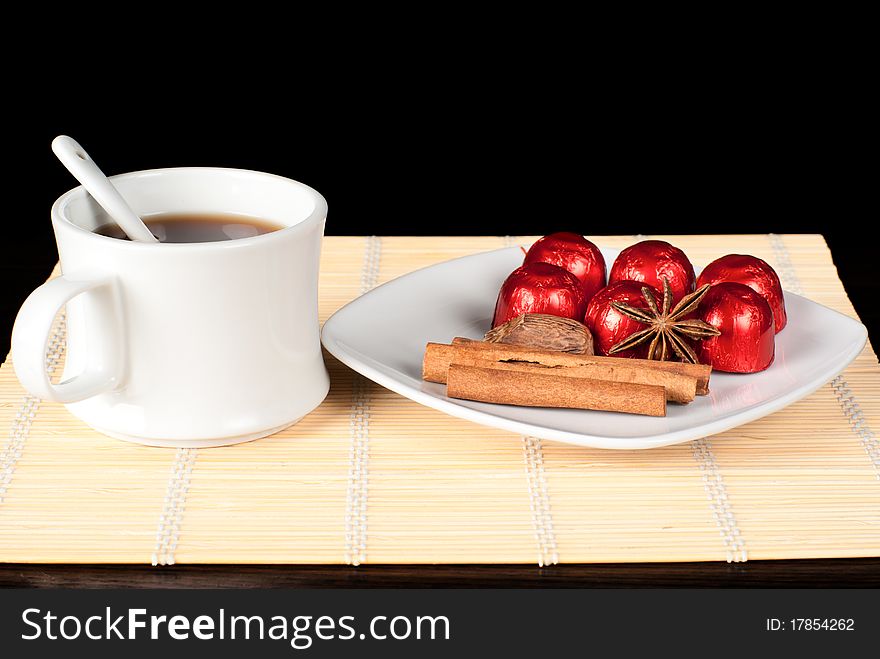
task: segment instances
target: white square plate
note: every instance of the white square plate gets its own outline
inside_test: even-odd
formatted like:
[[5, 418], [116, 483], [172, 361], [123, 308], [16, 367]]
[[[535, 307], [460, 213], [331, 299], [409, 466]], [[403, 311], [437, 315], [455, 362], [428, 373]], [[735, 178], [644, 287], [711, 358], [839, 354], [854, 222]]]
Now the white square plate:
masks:
[[[861, 352], [868, 335], [862, 323], [786, 290], [785, 299], [789, 323], [776, 338], [776, 359], [767, 371], [748, 375], [713, 372], [710, 384], [711, 393], [686, 406], [669, 405], [666, 417], [649, 417], [609, 412], [507, 406], [447, 398], [444, 385], [425, 382], [420, 378], [426, 342], [447, 342], [458, 336], [480, 339], [489, 326], [500, 284], [522, 261], [522, 253], [517, 246], [448, 261], [407, 274], [368, 292], [336, 312], [323, 326], [322, 341], [327, 350], [344, 364], [381, 385], [415, 401], [457, 417], [522, 434], [589, 447], [620, 449], [642, 449], [664, 446], [715, 434], [770, 414], [813, 392], [838, 374]], [[602, 250], [607, 263], [613, 262], [618, 250]]]

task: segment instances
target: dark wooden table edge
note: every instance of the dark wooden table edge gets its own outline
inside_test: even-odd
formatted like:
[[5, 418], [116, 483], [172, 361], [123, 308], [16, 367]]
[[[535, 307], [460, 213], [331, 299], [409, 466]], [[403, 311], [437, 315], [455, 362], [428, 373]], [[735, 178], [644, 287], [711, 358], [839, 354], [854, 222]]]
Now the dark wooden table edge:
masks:
[[647, 587], [792, 588], [880, 588], [880, 558], [859, 559], [820, 559], [757, 561], [742, 563], [646, 563], [624, 564], [571, 564], [543, 567], [523, 565], [367, 565], [356, 567], [333, 565], [180, 565], [157, 567], [144, 565], [0, 564], [0, 588], [383, 588], [643, 588]]

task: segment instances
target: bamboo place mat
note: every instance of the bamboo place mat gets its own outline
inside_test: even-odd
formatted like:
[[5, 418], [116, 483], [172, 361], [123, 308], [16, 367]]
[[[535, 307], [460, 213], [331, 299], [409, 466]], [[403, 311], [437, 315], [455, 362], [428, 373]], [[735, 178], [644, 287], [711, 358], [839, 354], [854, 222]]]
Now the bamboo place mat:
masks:
[[[328, 356], [333, 388], [325, 402], [300, 423], [268, 439], [231, 447], [197, 450], [148, 448], [103, 437], [71, 416], [62, 405], [39, 402], [22, 391], [8, 362], [0, 370], [0, 425], [8, 432], [0, 444], [0, 562], [190, 563], [512, 563], [690, 561], [880, 556], [880, 443], [874, 431], [880, 427], [880, 369], [870, 344], [844, 373], [812, 395], [778, 413], [714, 437], [649, 451], [608, 451], [579, 448], [483, 427], [421, 406], [368, 381]], [[326, 237], [320, 282], [320, 312], [322, 320], [346, 302], [382, 282], [430, 264], [507, 245], [532, 243], [529, 237]], [[816, 235], [666, 236], [700, 265], [728, 252], [752, 253], [774, 264], [787, 289], [855, 317], [823, 238]], [[59, 324], [47, 363], [57, 371], [64, 347], [63, 322]], [[632, 236], [592, 238], [600, 245], [621, 248], [637, 240]]]

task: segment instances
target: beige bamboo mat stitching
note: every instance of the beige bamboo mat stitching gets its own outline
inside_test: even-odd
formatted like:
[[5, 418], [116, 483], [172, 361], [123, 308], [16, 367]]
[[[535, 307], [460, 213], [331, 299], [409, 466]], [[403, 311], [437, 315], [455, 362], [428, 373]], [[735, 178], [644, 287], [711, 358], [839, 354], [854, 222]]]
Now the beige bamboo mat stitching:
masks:
[[880, 481], [880, 443], [865, 419], [862, 409], [843, 376], [838, 376], [830, 383], [843, 412], [860, 441], [864, 450], [873, 464], [878, 481]]
[[[863, 449], [872, 463], [878, 480], [880, 480], [880, 444], [865, 418], [860, 405], [848, 384], [844, 375], [840, 374], [831, 381], [830, 385], [841, 407], [843, 413], [854, 432], [858, 436]], [[796, 294], [802, 295], [802, 288], [788, 250], [782, 237], [777, 234], [767, 234], [776, 258], [778, 272], [784, 288]]]
[[[345, 518], [345, 562], [356, 566], [366, 561], [368, 525], [367, 520], [368, 508], [369, 424], [372, 383], [359, 374], [353, 374], [354, 380], [350, 415], [351, 423], [351, 443], [349, 457], [349, 469]], [[360, 295], [364, 294], [376, 286], [381, 265], [382, 243], [380, 237], [370, 236], [365, 239], [364, 258], [361, 273]]]
[[[0, 456], [0, 504], [2, 504], [9, 485], [12, 481], [16, 466], [20, 458], [31, 429], [33, 422], [40, 407], [41, 400], [26, 393], [22, 398], [21, 404], [12, 422], [8, 439]], [[45, 361], [46, 370], [50, 377], [61, 374], [57, 370], [63, 363], [62, 359], [66, 348], [66, 319], [63, 310], [57, 318], [47, 346]]]
[[540, 567], [559, 563], [558, 546], [556, 540], [552, 517], [548, 484], [546, 480], [541, 439], [523, 435], [522, 440], [528, 491], [530, 500], [529, 504], [538, 548], [538, 563]]
[[155, 548], [151, 558], [152, 565], [173, 565], [175, 561], [174, 554], [178, 544], [183, 521], [186, 499], [190, 484], [191, 476], [195, 463], [198, 449], [192, 448], [177, 448], [172, 466], [165, 497], [163, 503], [163, 510], [160, 516]]
[[734, 516], [728, 494], [719, 467], [708, 438], [702, 438], [691, 442], [694, 457], [700, 468], [711, 511], [725, 547], [727, 563], [748, 561], [747, 550]]

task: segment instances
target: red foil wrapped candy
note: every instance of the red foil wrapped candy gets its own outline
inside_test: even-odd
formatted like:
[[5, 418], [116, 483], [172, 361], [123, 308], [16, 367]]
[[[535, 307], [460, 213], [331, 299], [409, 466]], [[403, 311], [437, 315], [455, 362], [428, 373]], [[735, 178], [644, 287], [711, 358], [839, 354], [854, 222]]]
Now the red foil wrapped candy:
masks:
[[738, 373], [752, 373], [764, 370], [772, 364], [775, 354], [775, 333], [773, 312], [765, 298], [747, 286], [736, 282], [723, 282], [712, 286], [701, 302], [697, 312], [698, 317], [721, 331], [721, 335], [700, 341], [697, 349], [701, 363], [711, 364], [715, 370]]
[[492, 327], [496, 327], [524, 313], [541, 313], [570, 318], [583, 322], [586, 306], [586, 300], [580, 281], [570, 272], [556, 265], [540, 262], [525, 264], [513, 271], [502, 285], [496, 304]]
[[624, 280], [644, 282], [658, 291], [663, 289], [662, 279], [667, 277], [673, 294], [673, 306], [685, 296], [695, 290], [696, 279], [692, 265], [683, 251], [664, 241], [654, 240], [647, 240], [635, 244], [625, 249], [619, 254], [612, 267], [609, 276], [609, 284]]
[[606, 264], [601, 252], [597, 246], [579, 234], [567, 232], [559, 232], [545, 236], [534, 243], [525, 256], [524, 263], [545, 262], [560, 266], [575, 275], [581, 283], [587, 303], [606, 284]]
[[[635, 333], [645, 329], [645, 325], [622, 314], [612, 307], [611, 302], [621, 302], [637, 308], [648, 308], [641, 290], [646, 284], [634, 281], [618, 281], [599, 291], [589, 302], [584, 320], [593, 335], [595, 354], [600, 355], [607, 355], [610, 348]], [[617, 353], [616, 357], [646, 358], [648, 344], [646, 343], [633, 349]], [[655, 297], [661, 297], [654, 289]]]
[[754, 290], [765, 298], [773, 311], [776, 333], [780, 332], [787, 324], [787, 318], [783, 292], [778, 275], [770, 265], [761, 259], [751, 255], [729, 254], [713, 261], [701, 273], [697, 282], [698, 287], [704, 284], [715, 284], [723, 282], [737, 282], [745, 285]]

